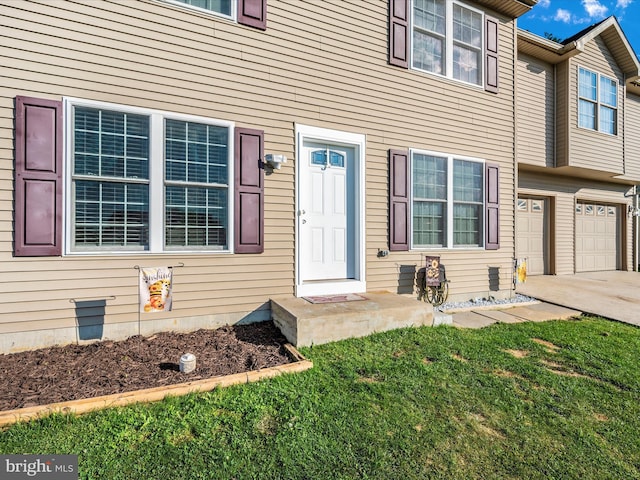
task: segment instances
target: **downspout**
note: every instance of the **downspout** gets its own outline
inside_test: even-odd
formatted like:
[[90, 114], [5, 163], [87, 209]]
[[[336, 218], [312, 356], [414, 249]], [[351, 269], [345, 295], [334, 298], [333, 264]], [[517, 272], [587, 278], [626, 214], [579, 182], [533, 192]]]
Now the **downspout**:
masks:
[[[633, 185], [633, 209], [632, 213], [633, 219], [632, 225], [633, 225], [632, 251], [633, 271], [638, 273], [639, 269], [639, 261], [638, 257], [639, 251], [639, 234], [638, 230], [639, 224], [639, 197], [638, 184]], [[623, 139], [623, 171], [625, 175], [627, 172], [627, 164], [628, 160], [627, 153], [627, 101], [627, 88], [626, 84], [627, 78], [626, 74], [623, 74], [623, 96], [622, 100], [623, 104], [623, 123], [622, 127]]]
[[633, 234], [634, 237], [633, 242], [633, 271], [636, 272], [638, 271], [638, 264], [640, 263], [638, 260], [638, 226], [640, 226], [640, 216], [638, 216], [639, 208], [640, 208], [638, 196], [638, 185], [633, 185], [633, 195], [635, 198], [635, 207], [633, 210], [634, 223]]

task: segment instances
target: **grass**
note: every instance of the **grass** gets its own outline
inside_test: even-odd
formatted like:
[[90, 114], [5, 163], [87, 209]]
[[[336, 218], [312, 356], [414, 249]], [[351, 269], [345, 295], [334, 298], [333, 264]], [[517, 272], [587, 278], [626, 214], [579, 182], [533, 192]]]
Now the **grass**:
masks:
[[40, 453], [79, 454], [81, 479], [351, 479], [360, 478], [383, 479], [623, 479], [640, 478], [640, 329], [592, 317], [573, 321], [496, 325], [480, 330], [460, 330], [449, 327], [404, 329], [302, 350], [316, 364], [311, 371], [246, 385], [144, 405], [101, 411], [79, 417], [56, 415], [35, 422], [19, 424], [0, 432], [0, 453]]

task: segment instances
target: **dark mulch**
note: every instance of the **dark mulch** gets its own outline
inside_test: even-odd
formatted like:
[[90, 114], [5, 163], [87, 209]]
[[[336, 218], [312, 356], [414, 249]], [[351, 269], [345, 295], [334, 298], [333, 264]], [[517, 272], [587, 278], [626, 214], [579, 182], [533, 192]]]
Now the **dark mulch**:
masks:
[[[283, 347], [286, 340], [272, 322], [262, 322], [248, 325], [223, 327], [215, 330], [200, 330], [189, 334], [169, 333], [160, 333], [147, 338], [136, 336], [123, 341], [107, 341], [86, 345], [70, 345], [4, 355], [0, 355], [0, 411], [144, 389], [266, 368], [293, 362]], [[179, 359], [184, 353], [193, 353], [196, 357], [196, 370], [188, 374], [179, 372]]]

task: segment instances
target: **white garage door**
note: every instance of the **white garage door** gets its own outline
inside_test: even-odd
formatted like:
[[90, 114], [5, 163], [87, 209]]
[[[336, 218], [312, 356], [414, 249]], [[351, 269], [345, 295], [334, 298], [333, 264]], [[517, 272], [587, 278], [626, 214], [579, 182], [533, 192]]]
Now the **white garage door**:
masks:
[[548, 238], [547, 215], [547, 200], [543, 199], [529, 198], [519, 198], [517, 208], [517, 238], [516, 245], [518, 258], [527, 258], [527, 275], [542, 275], [547, 273]]
[[575, 236], [576, 242], [575, 250], [576, 260], [576, 272], [615, 270], [619, 268], [619, 210], [617, 206], [579, 201], [576, 205], [576, 232]]

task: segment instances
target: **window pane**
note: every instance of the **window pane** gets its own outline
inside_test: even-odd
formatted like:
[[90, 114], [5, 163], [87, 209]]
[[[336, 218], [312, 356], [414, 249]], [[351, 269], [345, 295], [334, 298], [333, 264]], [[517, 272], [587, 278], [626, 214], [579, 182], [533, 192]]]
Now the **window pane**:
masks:
[[459, 80], [475, 84], [480, 84], [480, 72], [479, 68], [480, 62], [480, 51], [464, 47], [457, 45], [453, 45], [453, 77]]
[[474, 202], [483, 203], [483, 163], [459, 160], [454, 160], [453, 196], [455, 201]]
[[344, 163], [345, 159], [344, 155], [340, 153], [331, 151], [329, 154], [330, 156], [330, 165], [333, 167], [345, 167]]
[[480, 205], [474, 204], [454, 204], [454, 246], [480, 246]]
[[228, 128], [168, 119], [165, 122], [165, 176], [167, 181], [186, 181], [196, 183], [214, 183], [224, 185], [228, 185]]
[[594, 131], [596, 127], [595, 120], [595, 111], [596, 104], [580, 99], [578, 103], [578, 114], [579, 126], [585, 128], [594, 129]]
[[439, 202], [413, 201], [413, 242], [415, 246], [444, 246], [446, 243], [446, 203]]
[[600, 105], [599, 126], [599, 130], [603, 132], [608, 133], [613, 135], [616, 134], [616, 110], [605, 106]]
[[472, 47], [480, 48], [482, 43], [482, 15], [469, 9], [463, 7], [457, 4], [453, 4], [453, 37], [455, 41], [462, 42]]
[[[209, 248], [224, 249], [228, 248], [227, 239], [228, 222], [227, 218], [228, 200], [228, 129], [224, 127], [167, 119], [165, 125], [165, 153], [166, 159], [165, 174], [167, 182], [176, 181], [191, 183], [196, 185], [165, 185], [165, 244], [169, 247]], [[213, 185], [207, 187], [201, 184]]]
[[480, 214], [483, 202], [484, 165], [479, 162], [460, 160], [454, 160], [453, 183], [453, 198], [454, 202], [453, 213], [454, 228], [453, 235], [454, 246], [480, 246], [481, 218]]
[[614, 108], [617, 107], [617, 90], [615, 81], [606, 77], [600, 77], [600, 102]]
[[227, 249], [227, 231], [228, 227], [227, 212], [227, 188], [206, 188], [167, 186], [165, 192], [166, 205], [165, 212], [165, 242], [168, 247], [216, 247], [222, 249]]
[[443, 35], [445, 34], [446, 25], [445, 18], [445, 4], [444, 0], [415, 0], [413, 12], [414, 14], [414, 23], [416, 27]]
[[73, 143], [74, 167], [73, 171], [75, 175], [88, 175], [102, 177], [129, 178], [148, 179], [149, 135], [149, 120], [147, 116], [83, 107], [74, 107], [74, 133]]
[[326, 150], [318, 150], [311, 153], [311, 161], [312, 165], [326, 165], [327, 161], [327, 154]]
[[597, 75], [594, 73], [580, 67], [579, 72], [579, 96], [586, 99], [591, 100], [595, 102], [597, 99]]
[[443, 40], [421, 32], [414, 30], [413, 39], [413, 67], [438, 74], [444, 74], [444, 53]]
[[149, 232], [148, 215], [149, 210], [148, 197], [149, 187], [147, 183], [126, 183], [127, 179], [148, 180], [149, 148], [149, 120], [147, 116], [87, 107], [74, 107], [73, 144], [73, 169], [72, 186], [74, 194], [73, 213], [73, 245], [79, 249], [109, 247], [142, 249], [148, 247]]
[[148, 185], [93, 181], [74, 181], [75, 194], [74, 215], [74, 246], [79, 247], [141, 247], [146, 248], [148, 244], [148, 213], [149, 209], [148, 200]]
[[231, 0], [175, 0], [183, 3], [209, 10], [229, 16], [231, 16], [232, 12], [231, 7]]
[[527, 211], [528, 209], [528, 200], [526, 199], [518, 199], [517, 203], [517, 207], [518, 211]]
[[443, 158], [418, 154], [414, 154], [413, 159], [413, 194], [415, 199], [425, 199], [446, 200], [447, 196], [447, 159]]

